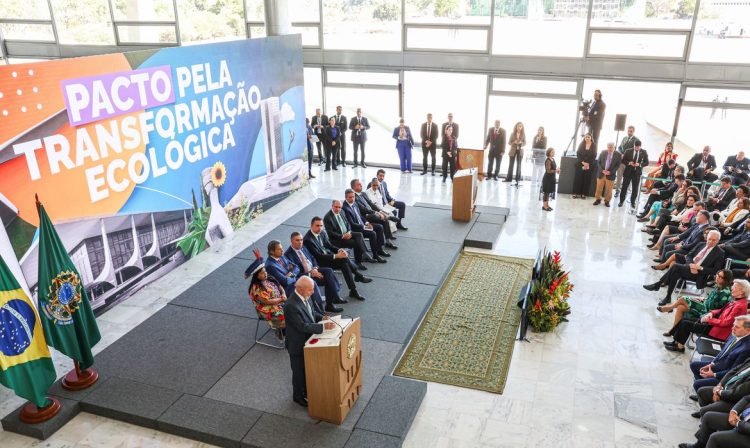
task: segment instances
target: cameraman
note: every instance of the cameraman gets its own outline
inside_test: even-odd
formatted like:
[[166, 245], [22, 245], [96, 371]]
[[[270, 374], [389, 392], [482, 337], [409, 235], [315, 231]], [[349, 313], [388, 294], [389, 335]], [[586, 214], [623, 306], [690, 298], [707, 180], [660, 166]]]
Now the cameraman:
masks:
[[595, 143], [598, 143], [599, 139], [599, 135], [602, 127], [606, 105], [602, 100], [602, 92], [598, 89], [594, 91], [594, 98], [585, 116], [585, 120]]

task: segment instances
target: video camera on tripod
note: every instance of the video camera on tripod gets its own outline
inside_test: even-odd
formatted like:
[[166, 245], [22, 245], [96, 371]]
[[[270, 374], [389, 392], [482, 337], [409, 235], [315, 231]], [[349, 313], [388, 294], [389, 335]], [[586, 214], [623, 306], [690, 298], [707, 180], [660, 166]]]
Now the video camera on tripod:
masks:
[[581, 99], [579, 103], [578, 110], [580, 112], [581, 112], [583, 117], [587, 117], [591, 108], [593, 101], [592, 99], [586, 100], [582, 98]]

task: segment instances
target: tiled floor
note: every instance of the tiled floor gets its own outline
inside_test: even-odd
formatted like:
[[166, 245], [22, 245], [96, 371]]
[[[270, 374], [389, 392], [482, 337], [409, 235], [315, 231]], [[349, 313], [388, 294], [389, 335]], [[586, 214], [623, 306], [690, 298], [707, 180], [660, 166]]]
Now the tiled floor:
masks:
[[[553, 334], [529, 334], [530, 343], [517, 342], [504, 395], [499, 395], [431, 383], [404, 445], [408, 447], [669, 447], [692, 440], [698, 421], [689, 416], [696, 406], [687, 398], [691, 382], [686, 356], [664, 351], [660, 335], [672, 319], [655, 312], [656, 294], [643, 291], [641, 284], [655, 280], [655, 273], [648, 268], [649, 255], [633, 216], [618, 208], [593, 207], [590, 200], [573, 200], [568, 196], [553, 202], [554, 212], [542, 212], [537, 190], [527, 182], [519, 190], [499, 181], [481, 184], [478, 199], [479, 204], [506, 206], [513, 210], [493, 253], [532, 257], [542, 245], [562, 252], [576, 288], [571, 298], [572, 309], [571, 322], [562, 324]], [[101, 350], [255, 239], [283, 221], [286, 214], [304, 207], [313, 197], [340, 197], [352, 177], [371, 179], [377, 169], [345, 168], [337, 172], [319, 173], [309, 189], [301, 190], [225, 241], [146, 288], [98, 319], [104, 340], [95, 348]], [[0, 431], [0, 447], [177, 446], [198, 446], [196, 442], [84, 413], [44, 443]], [[400, 174], [390, 169], [386, 179], [393, 195], [409, 203], [424, 202], [450, 203], [450, 185], [443, 185], [439, 177]], [[22, 402], [4, 388], [0, 392], [0, 415], [7, 414]], [[60, 375], [70, 366], [62, 357], [55, 356]]]

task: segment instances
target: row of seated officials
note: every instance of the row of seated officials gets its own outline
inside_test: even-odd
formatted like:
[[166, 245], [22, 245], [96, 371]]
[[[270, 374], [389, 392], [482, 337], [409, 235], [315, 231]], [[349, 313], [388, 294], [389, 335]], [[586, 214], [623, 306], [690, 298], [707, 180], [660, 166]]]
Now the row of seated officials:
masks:
[[[691, 334], [697, 337], [696, 350], [690, 363], [695, 394], [689, 396], [701, 406], [692, 416], [701, 420], [693, 443], [681, 443], [679, 448], [750, 448], [750, 336], [750, 319], [747, 300], [750, 295], [749, 269], [747, 265], [731, 264], [731, 269], [725, 269], [728, 258], [742, 262], [750, 258], [750, 188], [744, 184], [745, 180], [728, 170], [721, 178], [720, 185], [707, 190], [704, 198], [691, 179], [686, 179], [683, 168], [673, 162], [666, 164], [665, 181], [656, 182], [649, 191], [645, 207], [637, 217], [644, 225], [642, 231], [652, 236], [648, 248], [656, 252], [652, 269], [664, 272], [657, 282], [643, 286], [646, 290], [657, 291], [666, 286], [666, 296], [658, 303], [657, 310], [663, 313], [675, 313], [671, 328], [663, 332], [665, 350], [683, 353]], [[713, 288], [704, 296], [682, 296], [672, 303], [672, 296], [679, 283], [694, 282], [697, 289]]]
[[[290, 236], [289, 247], [285, 250], [281, 241], [273, 240], [268, 243], [268, 256], [264, 262], [259, 251], [255, 250], [256, 259], [245, 272], [245, 277], [252, 279], [248, 291], [259, 316], [268, 322], [276, 331], [277, 338], [283, 340], [285, 327], [284, 304], [294, 290], [297, 280], [303, 276], [309, 276], [316, 283], [311, 297], [314, 311], [320, 314], [342, 312], [340, 305], [349, 303], [340, 293], [341, 286], [333, 271], [340, 271], [349, 290], [348, 297], [363, 301], [367, 299], [357, 290], [357, 283], [368, 283], [373, 280], [361, 273], [368, 269], [364, 263], [386, 263], [391, 254], [386, 249], [396, 249], [396, 232], [408, 230], [403, 224], [405, 216], [405, 203], [392, 197], [384, 179], [385, 171], [379, 169], [377, 178], [373, 178], [365, 190], [360, 179], [353, 179], [344, 194], [344, 201], [333, 200], [330, 209], [323, 217], [315, 216], [310, 220], [310, 229], [303, 235], [299, 232], [293, 232]], [[319, 289], [324, 288], [324, 296]]]

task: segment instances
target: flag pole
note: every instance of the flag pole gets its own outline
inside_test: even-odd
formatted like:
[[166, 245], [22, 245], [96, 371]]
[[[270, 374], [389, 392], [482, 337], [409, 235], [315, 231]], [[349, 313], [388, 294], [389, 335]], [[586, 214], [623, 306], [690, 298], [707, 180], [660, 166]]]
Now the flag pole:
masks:
[[95, 383], [98, 379], [99, 375], [97, 371], [92, 368], [81, 370], [79, 362], [74, 360], [74, 369], [67, 373], [61, 382], [61, 386], [66, 390], [75, 391], [86, 389]]

